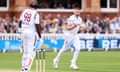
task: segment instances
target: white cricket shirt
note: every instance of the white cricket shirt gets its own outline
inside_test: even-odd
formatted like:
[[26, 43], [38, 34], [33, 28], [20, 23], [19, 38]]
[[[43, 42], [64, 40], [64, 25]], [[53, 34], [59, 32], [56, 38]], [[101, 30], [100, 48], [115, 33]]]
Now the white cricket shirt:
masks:
[[36, 32], [35, 25], [35, 24], [39, 24], [39, 14], [36, 13], [38, 12], [34, 9], [25, 9], [22, 14], [21, 13], [20, 19], [22, 22], [22, 29], [28, 29], [34, 32]]
[[64, 33], [72, 35], [71, 34], [73, 35], [78, 33], [77, 32], [79, 31], [80, 26], [82, 23], [82, 18], [80, 16], [76, 17], [76, 15], [73, 15], [69, 17], [67, 21], [67, 23], [72, 25], [73, 24], [78, 24], [78, 26], [71, 30], [65, 30]]

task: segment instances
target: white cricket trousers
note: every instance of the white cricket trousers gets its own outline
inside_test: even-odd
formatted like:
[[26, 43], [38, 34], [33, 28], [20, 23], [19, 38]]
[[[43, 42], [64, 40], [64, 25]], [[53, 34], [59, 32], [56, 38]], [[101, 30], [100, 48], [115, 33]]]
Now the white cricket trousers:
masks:
[[32, 31], [27, 29], [23, 29], [25, 30], [22, 30], [22, 34], [23, 46], [23, 50], [22, 63], [22, 67], [26, 68], [30, 70], [34, 57], [35, 56], [34, 47], [36, 41], [35, 36], [35, 32]]
[[78, 56], [79, 56], [80, 48], [80, 43], [79, 36], [77, 35], [72, 35], [74, 36], [68, 35], [70, 36], [66, 36], [64, 44], [62, 48], [59, 52], [56, 58], [59, 62], [60, 58], [64, 51], [65, 51], [70, 48], [70, 45], [73, 44], [75, 48], [74, 54], [72, 60], [71, 59], [71, 64], [74, 64], [75, 66]]

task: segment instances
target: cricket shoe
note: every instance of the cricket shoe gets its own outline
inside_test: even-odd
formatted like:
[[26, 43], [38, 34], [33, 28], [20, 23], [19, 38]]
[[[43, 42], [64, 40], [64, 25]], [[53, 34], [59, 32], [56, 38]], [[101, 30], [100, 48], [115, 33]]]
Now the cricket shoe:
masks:
[[53, 61], [53, 68], [58, 68], [58, 60], [55, 58]]
[[30, 72], [27, 70], [23, 71], [26, 72]]
[[20, 72], [24, 72], [24, 68], [22, 69], [21, 70]]
[[30, 72], [28, 71], [19, 71], [22, 72]]
[[78, 66], [73, 64], [72, 65], [71, 63], [70, 68], [74, 70], [79, 70]]
[[29, 72], [27, 69], [23, 69], [19, 72]]

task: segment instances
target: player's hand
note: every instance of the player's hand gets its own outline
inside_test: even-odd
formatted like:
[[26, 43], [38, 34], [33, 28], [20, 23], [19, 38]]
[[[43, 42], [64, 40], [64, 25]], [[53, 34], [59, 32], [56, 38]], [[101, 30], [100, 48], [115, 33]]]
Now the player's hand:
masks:
[[18, 28], [18, 33], [21, 33], [22, 31], [22, 29], [20, 28]]
[[44, 42], [45, 41], [41, 38], [39, 38], [40, 43], [39, 41], [39, 47], [37, 48], [41, 48]]
[[41, 38], [41, 34], [38, 34], [39, 38]]
[[78, 25], [79, 24], [74, 24], [74, 27], [77, 27]]

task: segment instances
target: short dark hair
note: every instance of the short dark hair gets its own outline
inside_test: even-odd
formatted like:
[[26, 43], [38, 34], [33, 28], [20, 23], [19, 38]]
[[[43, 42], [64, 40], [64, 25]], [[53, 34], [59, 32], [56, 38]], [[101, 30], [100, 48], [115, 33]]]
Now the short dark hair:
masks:
[[34, 5], [30, 4], [29, 7], [36, 9], [38, 8], [38, 5]]

